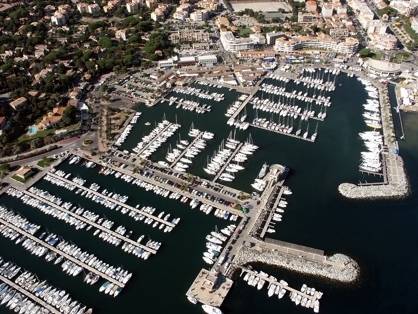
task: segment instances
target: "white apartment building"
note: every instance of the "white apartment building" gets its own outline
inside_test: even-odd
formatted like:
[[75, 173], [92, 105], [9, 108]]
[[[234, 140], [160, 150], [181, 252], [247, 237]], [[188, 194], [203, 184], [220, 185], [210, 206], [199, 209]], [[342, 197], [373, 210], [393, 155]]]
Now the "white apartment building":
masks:
[[251, 49], [258, 43], [252, 38], [236, 38], [231, 31], [223, 31], [221, 32], [220, 33], [220, 39], [223, 46], [226, 51], [235, 52], [237, 52], [243, 50]]

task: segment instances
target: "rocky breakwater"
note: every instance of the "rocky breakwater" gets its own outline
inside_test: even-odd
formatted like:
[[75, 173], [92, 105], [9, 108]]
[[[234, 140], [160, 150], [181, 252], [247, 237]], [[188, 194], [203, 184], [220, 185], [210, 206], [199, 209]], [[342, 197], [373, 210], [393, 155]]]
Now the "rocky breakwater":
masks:
[[350, 183], [343, 183], [338, 186], [338, 192], [345, 197], [351, 199], [397, 199], [406, 197], [409, 193], [409, 185], [402, 158], [400, 156], [393, 154], [389, 154], [384, 157], [386, 161], [386, 168], [387, 178], [386, 182], [382, 182], [381, 184], [363, 185], [358, 185]]
[[261, 263], [269, 265], [276, 266], [301, 273], [318, 276], [332, 280], [348, 283], [353, 282], [359, 277], [360, 269], [356, 261], [346, 255], [340, 254], [335, 254], [331, 256], [314, 256], [289, 254], [279, 249], [276, 249], [257, 245], [252, 247], [248, 246], [243, 246], [237, 255], [234, 262], [239, 266], [243, 266], [252, 263]]

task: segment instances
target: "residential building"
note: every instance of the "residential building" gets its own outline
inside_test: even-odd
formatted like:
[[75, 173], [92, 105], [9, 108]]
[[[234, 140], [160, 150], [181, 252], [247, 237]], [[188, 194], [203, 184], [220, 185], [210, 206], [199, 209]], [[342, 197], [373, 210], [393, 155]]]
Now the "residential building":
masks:
[[122, 30], [117, 30], [115, 33], [115, 38], [119, 40], [127, 41], [127, 30], [125, 29], [120, 29]]
[[190, 19], [193, 21], [197, 22], [201, 22], [206, 21], [209, 17], [209, 12], [206, 10], [196, 10], [190, 14]]
[[328, 18], [332, 17], [334, 9], [332, 3], [324, 3], [322, 6], [321, 10], [321, 14], [323, 18]]
[[217, 56], [212, 54], [213, 55], [208, 55], [198, 56], [198, 63], [203, 66], [207, 66], [210, 67], [215, 65], [218, 61]]
[[162, 4], [160, 4], [151, 14], [151, 19], [155, 21], [160, 21], [164, 19], [168, 11], [168, 5]]
[[174, 44], [185, 43], [202, 42], [206, 42], [210, 41], [210, 34], [207, 32], [202, 30], [196, 31], [191, 31], [185, 30], [183, 31], [179, 31], [171, 33], [169, 36], [170, 41]]
[[58, 26], [62, 26], [66, 24], [66, 18], [62, 13], [56, 12], [51, 18], [51, 23], [54, 25]]
[[103, 11], [106, 13], [108, 13], [114, 10], [121, 4], [121, 0], [109, 0], [105, 6], [103, 6]]
[[302, 12], [298, 12], [298, 23], [305, 24], [313, 24], [318, 22], [319, 21], [319, 17], [317, 13]]
[[412, 11], [415, 10], [415, 9], [417, 5], [416, 1], [406, 0], [391, 0], [390, 3], [390, 7], [391, 7], [399, 12], [400, 14], [408, 16], [411, 15]]
[[341, 39], [345, 37], [349, 36], [349, 30], [345, 27], [338, 27], [330, 29], [329, 33], [332, 38], [337, 39]]
[[247, 50], [238, 52], [237, 56], [241, 59], [248, 60], [258, 60], [268, 58], [274, 58], [276, 54], [276, 53], [273, 49], [269, 48], [268, 49], [260, 50]]
[[312, 13], [316, 13], [318, 8], [317, 7], [317, 2], [314, 0], [308, 0], [307, 2], [306, 0], [305, 7], [306, 11]]
[[133, 14], [131, 13], [136, 13], [138, 10], [140, 5], [140, 1], [138, 1], [134, 0], [136, 1], [127, 2], [126, 5], [126, 9], [128, 13]]
[[252, 39], [256, 46], [257, 45], [265, 45], [266, 43], [266, 39], [264, 35], [260, 33], [254, 33], [249, 35], [250, 39]]
[[242, 50], [251, 49], [258, 43], [252, 38], [236, 38], [231, 31], [221, 31], [220, 34], [220, 40], [223, 46], [226, 51], [235, 52], [241, 51]]
[[384, 23], [379, 20], [373, 20], [368, 23], [367, 34], [377, 34], [382, 35], [386, 33], [388, 28], [386, 23]]
[[96, 14], [100, 12], [100, 6], [97, 4], [96, 3], [88, 5], [87, 10], [88, 13], [94, 15], [92, 14]]
[[340, 54], [351, 54], [355, 52], [358, 48], [359, 43], [357, 39], [353, 37], [347, 37], [342, 40], [335, 40], [327, 35], [323, 34], [319, 36], [300, 36], [289, 38], [284, 37], [276, 39], [276, 43], [274, 48], [277, 52], [288, 53], [293, 52], [304, 49], [312, 50], [327, 51], [334, 52]]
[[38, 130], [43, 130], [56, 126], [62, 119], [64, 112], [66, 108], [65, 106], [58, 106], [53, 108], [53, 110], [42, 117], [41, 121], [37, 124]]
[[274, 45], [275, 43], [276, 38], [277, 38], [283, 35], [283, 33], [281, 32], [270, 32], [266, 34], [266, 43], [269, 45]]
[[16, 111], [21, 110], [27, 103], [27, 98], [24, 97], [20, 97], [16, 99], [9, 103], [10, 107], [11, 107]]
[[368, 35], [370, 39], [369, 44], [369, 46], [379, 49], [384, 50], [392, 50], [396, 48], [397, 48], [397, 44], [398, 42], [396, 36], [395, 36], [391, 34], [380, 34], [374, 33]]

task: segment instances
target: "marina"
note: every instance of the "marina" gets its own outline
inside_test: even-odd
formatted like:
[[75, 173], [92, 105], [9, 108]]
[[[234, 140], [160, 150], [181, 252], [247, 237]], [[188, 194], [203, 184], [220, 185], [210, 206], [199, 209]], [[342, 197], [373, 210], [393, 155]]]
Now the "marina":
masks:
[[[59, 182], [63, 182], [82, 190], [86, 192], [86, 195], [94, 195], [99, 198], [107, 201], [108, 204], [115, 208], [119, 206], [122, 208], [126, 209], [126, 211], [135, 212], [157, 222], [162, 225], [170, 228], [166, 231], [171, 230], [175, 227], [176, 223], [175, 222], [171, 222], [149, 213], [149, 212], [135, 208], [124, 203], [117, 199], [112, 198], [96, 191], [90, 188], [85, 187], [82, 185], [73, 181], [67, 179], [62, 176], [59, 176], [53, 173], [49, 173], [48, 175], [53, 178]], [[173, 221], [179, 221], [174, 219]]]
[[[241, 289], [237, 274], [259, 277], [266, 282], [267, 292], [259, 296], [253, 288], [249, 297], [257, 298], [279, 296], [281, 290], [277, 290], [282, 280], [290, 283], [284, 288], [291, 297], [291, 308], [284, 302], [271, 302], [259, 313], [268, 313], [267, 308], [288, 308], [290, 313], [299, 313], [301, 305], [319, 312], [319, 295], [312, 292], [311, 286], [317, 286], [316, 278], [325, 278], [344, 283], [355, 281], [358, 275], [357, 255], [331, 254], [327, 252], [339, 252], [339, 244], [324, 246], [324, 251], [310, 248], [321, 246], [322, 240], [313, 240], [317, 231], [323, 237], [328, 226], [322, 231], [316, 230], [318, 222], [311, 224], [301, 223], [302, 208], [310, 208], [309, 204], [303, 204], [301, 176], [315, 176], [333, 162], [326, 153], [331, 141], [335, 145], [340, 137], [339, 120], [333, 121], [343, 110], [344, 106], [336, 102], [332, 93], [340, 93], [341, 87], [333, 81], [315, 71], [299, 75], [298, 88], [307, 88], [332, 95], [329, 100], [296, 93], [295, 100], [315, 103], [313, 115], [303, 121], [303, 109], [293, 117], [279, 120], [289, 126], [291, 119], [302, 121], [304, 128], [296, 139], [294, 132], [276, 135], [271, 127], [242, 129], [227, 124], [229, 117], [223, 118], [219, 125], [211, 125], [206, 116], [215, 115], [224, 116], [228, 106], [236, 101], [247, 102], [235, 116], [241, 124], [255, 118], [255, 109], [269, 121], [269, 114], [280, 115], [278, 109], [271, 104], [267, 107], [271, 112], [251, 108], [251, 99], [258, 93], [270, 94], [271, 87], [260, 85], [254, 87], [252, 96], [242, 94], [231, 97], [222, 87], [223, 98], [218, 101], [207, 99], [212, 109], [192, 121], [195, 126], [184, 128], [196, 115], [196, 111], [184, 111], [184, 116], [176, 116], [177, 105], [151, 108], [142, 111], [139, 119], [127, 122], [123, 137], [117, 137], [113, 147], [107, 154], [93, 155], [81, 149], [72, 152], [52, 166], [41, 171], [34, 180], [23, 184], [11, 183], [11, 187], [4, 189], [0, 202], [13, 202], [12, 192], [19, 191], [29, 198], [37, 200], [66, 219], [58, 219], [71, 230], [99, 231], [118, 240], [117, 249], [128, 243], [152, 254], [159, 253], [147, 263], [134, 264], [138, 257], [129, 254], [118, 255], [110, 243], [103, 243], [99, 250], [113, 249], [108, 261], [115, 265], [125, 265], [134, 272], [129, 284], [133, 291], [143, 284], [151, 285], [168, 277], [177, 280], [177, 276], [162, 266], [169, 260], [181, 269], [193, 270], [193, 275], [160, 289], [169, 302], [189, 314], [222, 308], [248, 313], [233, 301]], [[354, 165], [343, 169], [337, 179], [354, 180], [372, 173], [358, 172], [362, 154], [361, 139], [358, 134], [369, 131], [360, 125], [349, 143], [360, 143], [349, 159]], [[150, 314], [169, 310], [168, 305], [160, 304], [152, 292], [142, 287], [144, 304], [153, 304]], [[101, 279], [100, 290], [112, 296], [123, 287], [88, 268], [86, 272], [98, 275]], [[105, 297], [96, 296], [83, 286], [92, 298], [98, 300], [99, 313], [111, 313], [117, 309]], [[143, 234], [150, 240], [163, 245], [161, 250], [133, 240]], [[21, 236], [27, 237], [25, 232], [2, 218], [1, 224]], [[308, 275], [306, 281], [308, 286], [293, 290], [297, 275]], [[212, 174], [203, 170], [211, 159], [227, 148], [217, 159], [219, 167], [211, 167]], [[119, 298], [132, 306], [134, 298], [130, 286]], [[329, 286], [322, 284], [317, 287], [324, 292], [324, 310], [329, 304]], [[87, 238], [86, 246], [93, 254], [97, 243], [106, 242], [100, 237], [98, 242]], [[312, 141], [321, 153], [303, 146], [303, 142], [294, 139]], [[322, 136], [311, 140], [316, 124], [321, 123]], [[278, 267], [281, 273], [274, 275], [262, 268], [267, 265]], [[192, 307], [186, 303], [185, 293], [189, 301], [202, 303], [202, 307]], [[328, 192], [337, 185], [333, 181], [325, 183]], [[339, 74], [338, 82], [347, 84], [345, 74]], [[50, 196], [61, 198], [62, 204], [49, 200]], [[308, 135], [304, 138], [308, 121], [312, 119]], [[68, 191], [66, 198], [59, 196], [62, 190]], [[375, 133], [365, 133], [376, 142]], [[86, 209], [92, 220], [82, 216]], [[177, 218], [164, 219], [169, 212]], [[74, 264], [84, 269], [84, 265], [71, 260]], [[81, 236], [77, 234], [74, 242], [79, 243]], [[63, 203], [71, 203], [71, 207], [63, 208]], [[86, 204], [96, 204], [98, 208], [90, 208]], [[42, 247], [44, 242], [31, 239]], [[103, 218], [104, 225], [94, 221]], [[186, 249], [180, 249], [178, 243], [183, 243]], [[310, 156], [308, 163], [301, 155]], [[323, 197], [319, 195], [311, 196], [315, 200]], [[385, 160], [380, 169], [384, 174]], [[307, 243], [303, 247], [292, 243]], [[178, 151], [170, 155], [174, 146]], [[115, 230], [121, 226], [122, 234]], [[281, 95], [283, 101], [290, 98]], [[313, 201], [312, 208], [319, 206]], [[269, 146], [273, 153], [267, 154]], [[340, 99], [349, 99], [338, 94]], [[208, 139], [203, 134], [212, 134]], [[344, 248], [341, 252], [352, 252]], [[229, 230], [227, 235], [221, 230]]]
[[[86, 252], [82, 252], [77, 246], [68, 243], [64, 240], [60, 241], [56, 235], [52, 234], [46, 235], [45, 241], [33, 235], [41, 226], [33, 225], [28, 229], [26, 221], [20, 216], [11, 212], [4, 208], [0, 208], [0, 226], [3, 226], [1, 233], [5, 237], [9, 238], [13, 241], [17, 239], [27, 249], [37, 256], [41, 256], [50, 251], [54, 253], [49, 259], [57, 264], [65, 260], [61, 266], [64, 272], [66, 272], [70, 275], [75, 276], [79, 274], [84, 269], [92, 274], [86, 276], [85, 280], [93, 284], [100, 278], [107, 280], [106, 285], [112, 290], [112, 294], [117, 295], [133, 275], [122, 269], [111, 266], [99, 260], [93, 255]], [[75, 258], [72, 254], [77, 254]], [[108, 289], [107, 293], [111, 292]]]
[[292, 301], [297, 305], [308, 308], [312, 308], [315, 313], [319, 313], [319, 301], [322, 297], [323, 293], [307, 286], [308, 285], [304, 284], [299, 291], [289, 286], [287, 282], [283, 280], [278, 280], [273, 276], [269, 275], [262, 271], [259, 272], [248, 269], [242, 269], [240, 276], [243, 276], [243, 280], [250, 286], [256, 287], [258, 291], [259, 290], [263, 289], [267, 283], [268, 297], [271, 297], [277, 295], [278, 299], [283, 298], [287, 292], [289, 292], [289, 296]]
[[0, 259], [0, 290], [0, 304], [4, 305], [10, 309], [22, 314], [39, 312], [44, 313], [46, 312], [55, 314], [64, 313], [89, 314], [93, 312], [92, 308], [87, 309], [87, 307], [72, 299], [65, 290], [59, 290], [51, 286], [45, 281], [40, 281], [35, 274], [23, 270], [18, 266]]
[[[88, 219], [78, 214], [81, 211], [79, 207], [74, 213], [71, 207], [67, 209], [58, 205], [39, 195], [45, 195], [45, 192], [34, 188], [32, 188], [28, 191], [18, 191], [10, 188], [6, 193], [16, 197], [22, 199], [24, 203], [28, 203], [34, 207], [44, 211], [51, 211], [51, 209], [55, 209], [59, 213], [52, 213], [53, 216], [58, 217], [73, 217], [75, 220], [77, 225], [76, 229], [84, 228], [86, 226], [95, 227], [94, 234], [105, 241], [117, 246], [121, 244], [124, 251], [130, 251], [130, 253], [147, 260], [150, 254], [156, 254], [159, 247], [156, 243], [152, 247], [140, 244], [140, 240], [142, 240], [143, 236], [134, 241], [122, 234], [122, 231], [127, 230], [122, 225], [115, 229], [120, 232], [116, 232], [105, 226], [114, 223], [110, 221], [101, 219], [98, 220], [104, 221], [102, 225], [95, 222], [97, 219]], [[86, 215], [95, 217], [91, 212]], [[78, 222], [84, 223], [81, 227]], [[50, 208], [45, 209], [46, 205]], [[75, 222], [70, 220], [73, 224]], [[39, 202], [33, 201], [38, 200]], [[155, 243], [151, 241], [150, 243]]]

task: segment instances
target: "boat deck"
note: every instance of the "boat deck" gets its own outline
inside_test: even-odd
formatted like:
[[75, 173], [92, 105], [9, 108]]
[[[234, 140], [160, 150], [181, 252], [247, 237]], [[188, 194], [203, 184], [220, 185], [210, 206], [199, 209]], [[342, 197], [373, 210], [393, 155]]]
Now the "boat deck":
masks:
[[32, 293], [24, 289], [12, 281], [5, 277], [1, 275], [0, 276], [0, 281], [4, 282], [6, 284], [24, 295], [36, 303], [49, 311], [49, 313], [58, 314], [60, 314], [60, 311], [56, 309], [41, 299], [36, 296]]
[[74, 184], [77, 188], [82, 189], [82, 190], [95, 195], [103, 198], [110, 202], [114, 203], [118, 205], [131, 211], [133, 211], [159, 222], [160, 223], [173, 228], [176, 226], [175, 224], [160, 218], [144, 211], [131, 206], [110, 197], [104, 195], [91, 189], [79, 184], [72, 181], [59, 176], [53, 173], [47, 173], [51, 176], [55, 178], [63, 181], [69, 184]]
[[57, 205], [52, 202], [29, 191], [22, 190], [20, 191], [33, 198], [48, 204], [48, 205], [53, 207], [60, 211], [81, 221], [113, 236], [114, 237], [133, 245], [149, 252], [152, 254], [156, 254], [157, 252], [156, 250], [149, 247], [141, 244], [114, 231], [101, 225], [94, 222], [84, 217], [62, 207]]
[[230, 163], [231, 161], [239, 151], [244, 144], [243, 143], [239, 143], [238, 145], [231, 155], [219, 171], [215, 176], [212, 181], [212, 182], [216, 182], [227, 167]]
[[59, 255], [69, 260], [75, 264], [97, 275], [116, 285], [122, 289], [125, 285], [123, 283], [111, 277], [105, 273], [94, 268], [81, 261], [66, 253], [60, 250], [44, 241], [25, 231], [19, 228], [8, 222], [2, 218], [0, 218], [0, 224], [2, 224], [13, 230], [23, 236], [30, 239], [38, 244]]

